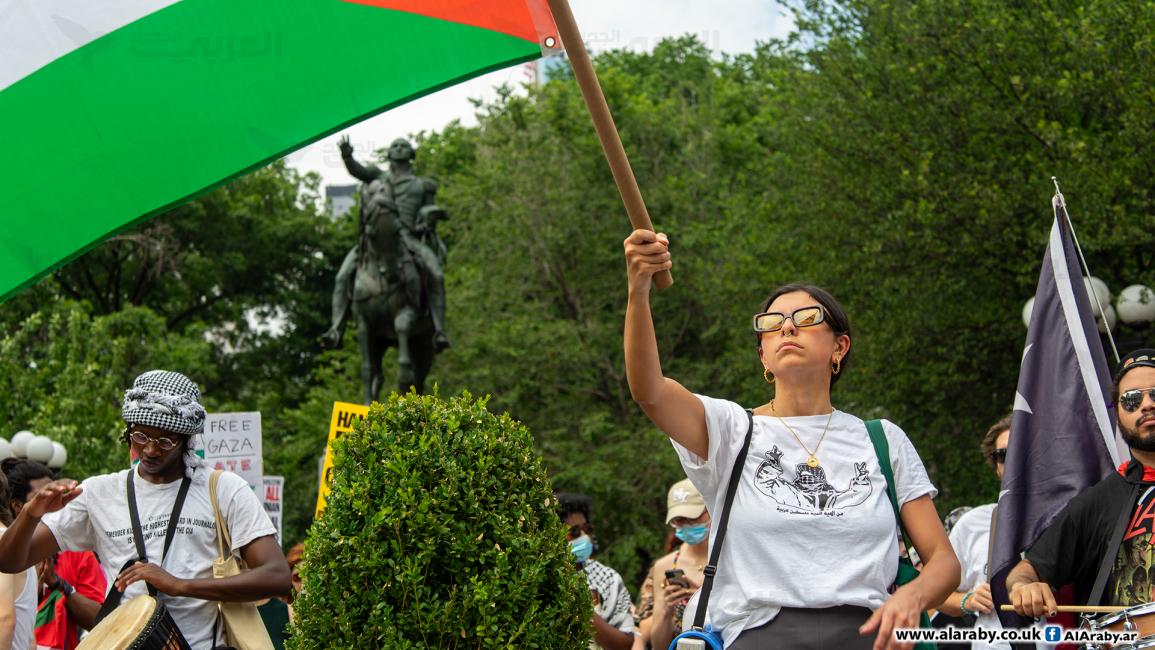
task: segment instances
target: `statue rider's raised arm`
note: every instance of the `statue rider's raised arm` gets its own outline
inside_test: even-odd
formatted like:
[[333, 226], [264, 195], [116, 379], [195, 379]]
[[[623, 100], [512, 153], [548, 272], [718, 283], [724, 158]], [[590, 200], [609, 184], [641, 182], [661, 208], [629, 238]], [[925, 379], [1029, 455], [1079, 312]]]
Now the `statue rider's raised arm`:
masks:
[[348, 136], [343, 136], [339, 142], [339, 146], [343, 162], [348, 172], [357, 179], [365, 183], [370, 183], [378, 178], [382, 174], [382, 170], [375, 165], [362, 165], [353, 158], [353, 147], [350, 142]]

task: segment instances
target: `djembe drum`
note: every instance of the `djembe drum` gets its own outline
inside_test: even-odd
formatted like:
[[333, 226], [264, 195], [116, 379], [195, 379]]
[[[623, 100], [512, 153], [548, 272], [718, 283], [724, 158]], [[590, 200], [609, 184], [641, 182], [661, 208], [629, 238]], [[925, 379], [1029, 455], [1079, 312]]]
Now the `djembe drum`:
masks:
[[190, 646], [180, 632], [164, 605], [151, 596], [141, 595], [118, 607], [102, 621], [81, 641], [75, 650], [190, 650]]

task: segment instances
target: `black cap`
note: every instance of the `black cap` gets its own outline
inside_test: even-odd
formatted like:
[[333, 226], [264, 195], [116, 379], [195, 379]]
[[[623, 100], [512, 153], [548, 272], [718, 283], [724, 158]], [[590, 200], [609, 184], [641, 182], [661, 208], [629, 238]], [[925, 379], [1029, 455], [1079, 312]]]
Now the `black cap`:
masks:
[[1132, 369], [1138, 367], [1150, 367], [1155, 368], [1155, 349], [1149, 348], [1140, 348], [1129, 353], [1125, 356], [1119, 365], [1114, 378], [1116, 385], [1126, 373]]

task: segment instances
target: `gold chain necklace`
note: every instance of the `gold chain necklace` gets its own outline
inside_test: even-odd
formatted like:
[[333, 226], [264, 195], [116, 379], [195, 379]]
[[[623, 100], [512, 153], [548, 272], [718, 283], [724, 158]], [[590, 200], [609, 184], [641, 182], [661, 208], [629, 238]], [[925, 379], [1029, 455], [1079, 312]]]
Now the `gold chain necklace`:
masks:
[[775, 409], [774, 400], [770, 401], [770, 410], [788, 430], [807, 453], [808, 457], [806, 463], [809, 467], [814, 468], [819, 467], [820, 463], [816, 455], [827, 433], [829, 425], [833, 415], [834, 410], [832, 410], [818, 442], [813, 452], [804, 444], [798, 435], [785, 421], [782, 417], [777, 414]]

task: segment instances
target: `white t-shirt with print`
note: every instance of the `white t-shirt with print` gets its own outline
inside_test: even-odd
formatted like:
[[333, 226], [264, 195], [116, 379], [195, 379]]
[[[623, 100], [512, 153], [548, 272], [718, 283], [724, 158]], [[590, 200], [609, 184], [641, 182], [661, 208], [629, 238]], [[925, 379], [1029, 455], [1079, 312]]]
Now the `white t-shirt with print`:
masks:
[[[208, 489], [209, 469], [197, 470], [186, 497], [168, 555], [162, 564], [165, 534], [181, 481], [158, 485], [146, 481], [133, 471], [138, 510], [148, 561], [159, 564], [174, 577], [185, 579], [212, 578], [212, 565], [217, 556], [216, 526]], [[103, 567], [115, 575], [126, 562], [137, 557], [126, 494], [126, 480], [129, 469], [112, 474], [93, 477], [83, 481], [84, 492], [59, 512], [46, 515], [42, 521], [52, 532], [61, 550], [81, 551], [92, 550], [98, 555]], [[275, 534], [276, 530], [257, 497], [244, 479], [230, 472], [223, 472], [217, 484], [218, 502], [232, 538], [232, 550], [236, 552], [257, 538]], [[217, 616], [216, 602], [158, 594], [193, 650], [209, 649], [222, 640], [212, 638]], [[123, 602], [148, 592], [142, 580], [130, 586], [125, 592]]]
[[[812, 608], [851, 605], [876, 609], [882, 605], [897, 573], [898, 555], [897, 521], [886, 491], [886, 483], [863, 419], [837, 410], [832, 414], [784, 418], [812, 451], [830, 417], [828, 432], [816, 454], [821, 464], [816, 470], [806, 466], [808, 454], [777, 417], [755, 416], [752, 440], [732, 505], [728, 527], [709, 604], [709, 618], [721, 631], [727, 647], [744, 631], [771, 621], [783, 607]], [[709, 458], [705, 461], [679, 444], [673, 443], [686, 473], [700, 491], [714, 516], [720, 517], [733, 464], [741, 448], [748, 426], [748, 415], [739, 404], [699, 395], [705, 409]], [[884, 420], [899, 505], [936, 492], [913, 445], [898, 426]], [[719, 528], [711, 527], [711, 546]]]
[[[976, 507], [966, 512], [958, 519], [949, 536], [949, 540], [960, 562], [962, 570], [960, 586], [956, 591], [966, 592], [974, 589], [980, 584], [987, 581], [987, 570], [989, 551], [989, 543], [992, 514], [997, 504], [992, 503]], [[976, 626], [991, 629], [1001, 629], [1001, 622], [994, 610], [977, 615]], [[975, 641], [971, 646], [974, 650], [987, 649], [1010, 650], [1011, 646], [1008, 642], [989, 643], [982, 641]]]

